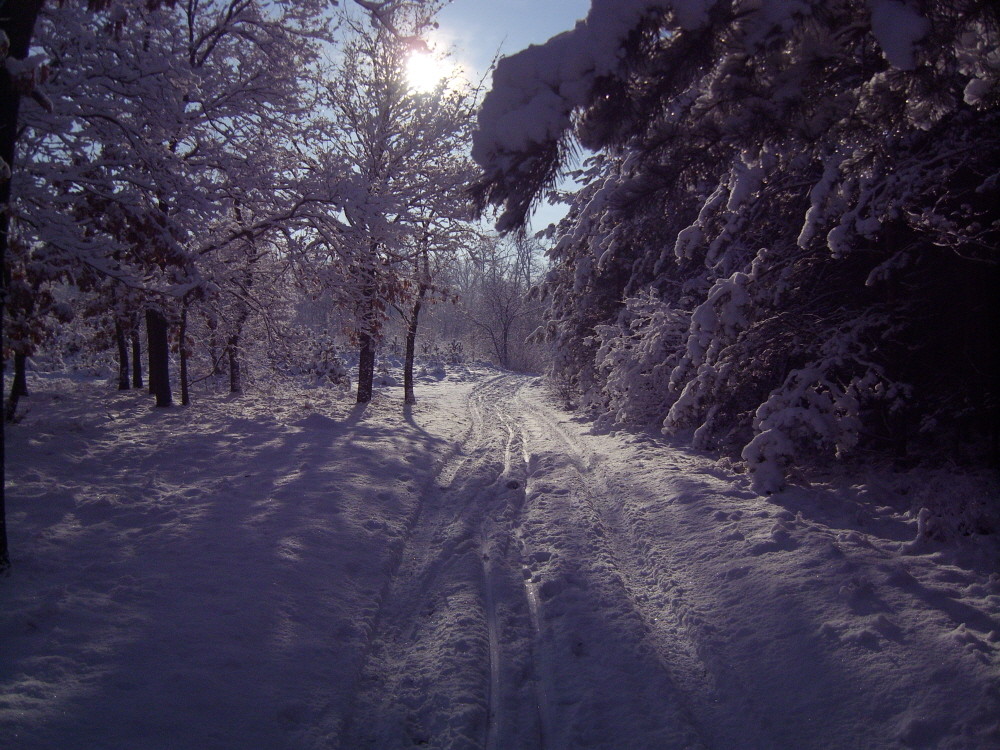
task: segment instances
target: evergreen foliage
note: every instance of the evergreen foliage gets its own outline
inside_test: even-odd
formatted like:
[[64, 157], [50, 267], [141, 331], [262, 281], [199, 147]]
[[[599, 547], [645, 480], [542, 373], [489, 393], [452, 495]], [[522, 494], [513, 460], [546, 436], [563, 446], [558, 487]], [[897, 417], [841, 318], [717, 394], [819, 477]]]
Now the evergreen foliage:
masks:
[[[617, 25], [602, 22], [614, 3], [598, 1], [577, 29], [502, 63], [483, 108], [474, 153], [486, 173], [477, 187], [480, 200], [504, 207], [501, 226], [516, 226], [550, 183], [574, 141], [595, 152], [576, 175], [581, 184], [550, 254], [554, 267], [544, 285], [549, 305], [546, 335], [557, 347], [554, 376], [575, 386], [583, 405], [613, 421], [660, 422], [667, 433], [691, 436], [696, 445], [740, 453], [754, 471], [758, 490], [777, 491], [791, 466], [868, 450], [906, 460], [934, 451], [968, 459], [997, 429], [996, 247], [1000, 238], [1000, 39], [996, 6], [983, 2], [743, 2], [679, 1], [625, 3]], [[549, 112], [548, 127], [505, 133], [516, 113]], [[542, 68], [554, 71], [546, 99], [535, 82]]]

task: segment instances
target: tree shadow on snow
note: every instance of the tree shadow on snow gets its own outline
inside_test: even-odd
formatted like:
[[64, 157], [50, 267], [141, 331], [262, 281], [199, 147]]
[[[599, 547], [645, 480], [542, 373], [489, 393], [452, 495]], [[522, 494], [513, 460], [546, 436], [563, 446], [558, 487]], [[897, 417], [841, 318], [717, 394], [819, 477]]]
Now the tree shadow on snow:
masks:
[[[346, 677], [357, 670], [366, 617], [371, 615], [437, 444], [413, 423], [365, 421], [366, 405], [355, 405], [343, 421], [312, 416], [285, 426], [266, 416], [218, 421], [215, 433], [180, 413], [138, 417], [132, 436], [99, 432], [78, 443], [65, 431], [49, 469], [59, 472], [59, 492], [39, 488], [30, 517], [35, 540], [16, 539], [23, 569], [35, 577], [35, 603], [10, 618], [4, 673], [50, 686], [61, 698], [40, 697], [38, 707], [48, 718], [25, 719], [25, 748], [60, 746], [123, 746], [142, 735], [148, 748], [209, 746], [292, 747], [320, 725], [331, 708], [343, 703]], [[57, 656], [61, 665], [56, 674], [38, 662], [43, 650]]]

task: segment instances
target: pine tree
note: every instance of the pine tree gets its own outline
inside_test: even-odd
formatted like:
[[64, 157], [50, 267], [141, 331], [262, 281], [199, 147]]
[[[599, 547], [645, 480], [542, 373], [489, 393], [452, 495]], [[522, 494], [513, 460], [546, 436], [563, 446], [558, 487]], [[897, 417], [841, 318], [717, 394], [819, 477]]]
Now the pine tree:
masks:
[[762, 492], [780, 489], [788, 467], [857, 451], [919, 453], [921, 442], [946, 433], [954, 446], [978, 440], [997, 423], [995, 298], [998, 172], [998, 12], [988, 3], [825, 2], [744, 4], [708, 2], [594, 4], [586, 22], [564, 35], [500, 63], [481, 112], [474, 154], [486, 172], [477, 189], [481, 201], [503, 205], [502, 227], [516, 227], [552, 181], [576, 142], [598, 153], [578, 175], [585, 182], [558, 234], [548, 283], [549, 335], [557, 347], [556, 371], [576, 384], [583, 404], [613, 419], [661, 422], [666, 432], [689, 435], [698, 445], [741, 453]]

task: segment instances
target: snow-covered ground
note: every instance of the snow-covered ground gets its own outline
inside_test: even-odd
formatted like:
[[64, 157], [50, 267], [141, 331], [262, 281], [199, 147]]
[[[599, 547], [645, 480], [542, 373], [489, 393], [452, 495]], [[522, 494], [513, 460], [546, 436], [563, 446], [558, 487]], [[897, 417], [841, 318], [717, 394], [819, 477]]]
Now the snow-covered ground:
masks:
[[962, 518], [939, 513], [961, 496], [974, 523], [977, 499], [995, 503], [988, 480], [953, 473], [880, 474], [792, 489], [766, 499], [751, 492], [748, 479], [718, 462], [643, 433], [594, 434], [589, 423], [552, 405], [539, 379], [481, 370], [420, 383], [418, 406], [404, 409], [397, 389], [386, 389], [366, 408], [323, 388], [199, 398], [193, 407], [155, 411], [142, 393], [110, 391], [106, 382], [34, 377], [26, 418], [8, 430], [8, 509], [15, 574], [0, 582], [0, 748], [88, 749], [481, 748], [496, 750], [539, 748], [1000, 748], [1000, 576], [996, 535], [959, 534]]

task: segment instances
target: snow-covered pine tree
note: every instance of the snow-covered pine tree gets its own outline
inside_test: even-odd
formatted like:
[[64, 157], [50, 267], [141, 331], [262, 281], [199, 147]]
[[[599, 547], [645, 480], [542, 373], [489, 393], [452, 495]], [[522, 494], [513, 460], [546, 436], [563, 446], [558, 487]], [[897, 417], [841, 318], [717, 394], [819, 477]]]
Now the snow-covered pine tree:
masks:
[[1000, 214], [998, 9], [993, 4], [972, 0], [956, 3], [888, 0], [752, 4], [714, 0], [619, 3], [595, 0], [586, 21], [570, 32], [501, 62], [482, 110], [473, 154], [486, 171], [478, 189], [482, 202], [504, 206], [501, 226], [516, 227], [553, 180], [574, 140], [596, 152], [551, 254], [555, 265], [547, 283], [550, 336], [558, 348], [556, 370], [571, 375], [587, 404], [618, 419], [662, 420], [666, 432], [690, 434], [699, 444], [743, 453], [761, 492], [779, 489], [789, 465], [864, 449], [906, 457], [946, 435], [951, 446], [981, 442], [997, 421], [995, 297]]

